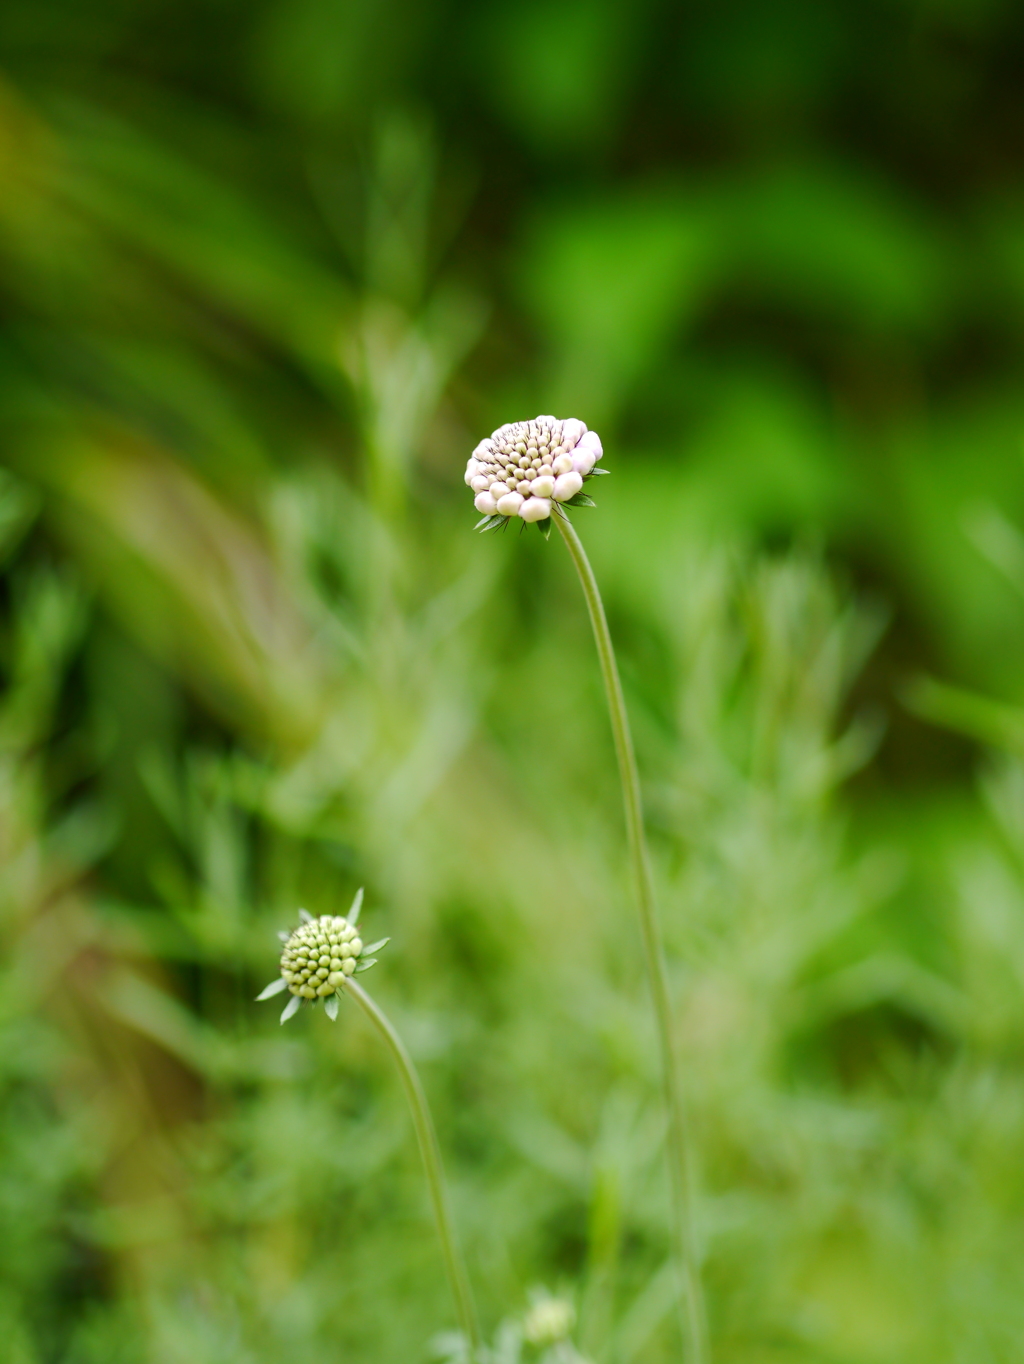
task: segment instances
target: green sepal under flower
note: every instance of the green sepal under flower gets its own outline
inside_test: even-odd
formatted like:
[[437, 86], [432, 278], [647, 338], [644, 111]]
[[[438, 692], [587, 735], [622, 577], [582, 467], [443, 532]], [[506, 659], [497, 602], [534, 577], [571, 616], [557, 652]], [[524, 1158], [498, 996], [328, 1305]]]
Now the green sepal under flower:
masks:
[[315, 918], [303, 910], [299, 910], [300, 926], [292, 932], [279, 934], [284, 943], [281, 959], [281, 974], [256, 997], [260, 1002], [288, 990], [292, 995], [281, 1016], [282, 1024], [292, 1017], [305, 1001], [314, 1004], [323, 999], [326, 1014], [332, 1021], [336, 1019], [341, 991], [346, 980], [356, 973], [369, 969], [377, 960], [372, 954], [382, 949], [391, 939], [384, 938], [366, 948], [358, 935], [357, 924], [363, 900], [363, 890], [359, 889], [347, 917], [325, 915]]

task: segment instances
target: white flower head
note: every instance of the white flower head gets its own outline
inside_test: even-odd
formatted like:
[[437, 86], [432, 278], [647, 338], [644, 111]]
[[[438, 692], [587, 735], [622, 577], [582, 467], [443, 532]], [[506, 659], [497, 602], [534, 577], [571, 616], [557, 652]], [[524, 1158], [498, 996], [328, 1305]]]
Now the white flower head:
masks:
[[282, 1013], [281, 1022], [285, 1022], [296, 1013], [303, 1003], [323, 1000], [325, 1009], [332, 1022], [337, 1016], [340, 993], [348, 978], [371, 967], [377, 960], [372, 954], [385, 946], [390, 940], [386, 938], [367, 946], [362, 941], [357, 926], [363, 895], [362, 888], [357, 893], [347, 917], [326, 915], [315, 918], [300, 909], [300, 926], [293, 931], [279, 934], [284, 944], [280, 962], [280, 976], [268, 985], [256, 999], [263, 1001], [287, 990], [292, 996]]
[[595, 505], [581, 489], [588, 478], [608, 472], [598, 466], [603, 454], [601, 439], [578, 418], [559, 419], [545, 414], [530, 421], [507, 423], [478, 444], [467, 464], [464, 480], [474, 494], [474, 507], [484, 515], [477, 529], [497, 529], [515, 518], [538, 525], [545, 534], [549, 532], [552, 512], [561, 514], [561, 507]]

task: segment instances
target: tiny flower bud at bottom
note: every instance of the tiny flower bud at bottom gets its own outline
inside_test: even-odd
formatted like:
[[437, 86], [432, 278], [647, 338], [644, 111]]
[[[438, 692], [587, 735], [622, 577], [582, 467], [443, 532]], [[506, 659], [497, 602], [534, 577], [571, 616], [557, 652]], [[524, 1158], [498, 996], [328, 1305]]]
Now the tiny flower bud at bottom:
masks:
[[575, 1312], [571, 1303], [563, 1299], [544, 1297], [534, 1303], [524, 1320], [523, 1326], [526, 1339], [532, 1344], [539, 1347], [553, 1345], [567, 1338], [575, 1322]]
[[546, 519], [551, 513], [551, 503], [547, 498], [537, 497], [529, 497], [519, 509], [519, 515], [524, 521], [531, 523]]
[[509, 492], [498, 500], [496, 507], [498, 513], [505, 516], [512, 516], [517, 514], [524, 500], [523, 496], [517, 492]]
[[553, 495], [555, 484], [554, 479], [549, 475], [541, 475], [534, 479], [531, 485], [531, 491], [535, 497], [549, 498]]
[[477, 474], [471, 480], [470, 485], [476, 492], [482, 492], [488, 489], [490, 481], [487, 477], [481, 474]]
[[488, 491], [482, 491], [476, 494], [474, 501], [474, 505], [479, 512], [486, 515], [494, 514], [496, 510], [497, 504], [492, 494]]
[[572, 456], [572, 466], [574, 471], [582, 477], [588, 475], [594, 467], [597, 458], [593, 450], [586, 447], [579, 446]]
[[561, 502], [569, 499], [579, 492], [583, 485], [583, 479], [579, 472], [572, 471], [560, 475], [555, 483], [554, 492], [555, 499]]

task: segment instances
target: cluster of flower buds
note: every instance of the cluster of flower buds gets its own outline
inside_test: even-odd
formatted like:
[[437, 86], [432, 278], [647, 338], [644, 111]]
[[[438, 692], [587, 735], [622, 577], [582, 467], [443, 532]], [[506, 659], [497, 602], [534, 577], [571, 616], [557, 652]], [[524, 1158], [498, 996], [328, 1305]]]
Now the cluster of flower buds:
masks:
[[338, 991], [353, 974], [369, 969], [377, 960], [371, 954], [385, 946], [389, 938], [365, 947], [356, 927], [363, 895], [360, 889], [347, 917], [325, 915], [315, 918], [300, 910], [301, 924], [295, 931], [280, 933], [284, 945], [280, 961], [280, 975], [257, 998], [261, 1001], [287, 990], [293, 995], [282, 1015], [282, 1023], [292, 1016], [304, 1001], [324, 1000], [326, 1010], [333, 1021], [337, 1014]]
[[281, 957], [281, 974], [292, 994], [309, 1000], [330, 995], [356, 970], [364, 946], [357, 929], [343, 917], [324, 915], [301, 925], [287, 939]]
[[603, 453], [601, 439], [578, 418], [559, 420], [546, 414], [529, 421], [508, 423], [478, 444], [468, 462], [464, 479], [475, 495], [475, 507], [487, 518], [498, 520], [517, 516], [526, 522], [542, 522], [551, 516], [553, 503], [569, 503], [580, 494], [584, 481], [592, 474]]

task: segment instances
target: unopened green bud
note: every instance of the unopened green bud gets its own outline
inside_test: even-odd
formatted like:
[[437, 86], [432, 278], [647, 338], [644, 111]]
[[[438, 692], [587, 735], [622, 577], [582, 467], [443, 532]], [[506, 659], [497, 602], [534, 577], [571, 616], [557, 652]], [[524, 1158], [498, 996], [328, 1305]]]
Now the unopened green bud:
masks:
[[570, 1301], [538, 1293], [524, 1320], [523, 1332], [527, 1341], [538, 1347], [554, 1345], [568, 1337], [575, 1323], [575, 1311]]
[[[337, 1012], [337, 993], [357, 970], [364, 971], [373, 965], [376, 958], [370, 954], [386, 945], [387, 939], [374, 943], [370, 952], [366, 951], [354, 923], [341, 916], [323, 915], [316, 919], [301, 911], [303, 922], [290, 934], [279, 935], [284, 941], [279, 961], [281, 973], [258, 997], [261, 1001], [288, 990], [291, 998], [282, 1015], [282, 1023], [292, 1016], [303, 1001], [324, 999], [329, 1017], [333, 1020]], [[357, 919], [362, 900], [361, 890], [357, 895], [350, 912], [352, 919]]]

